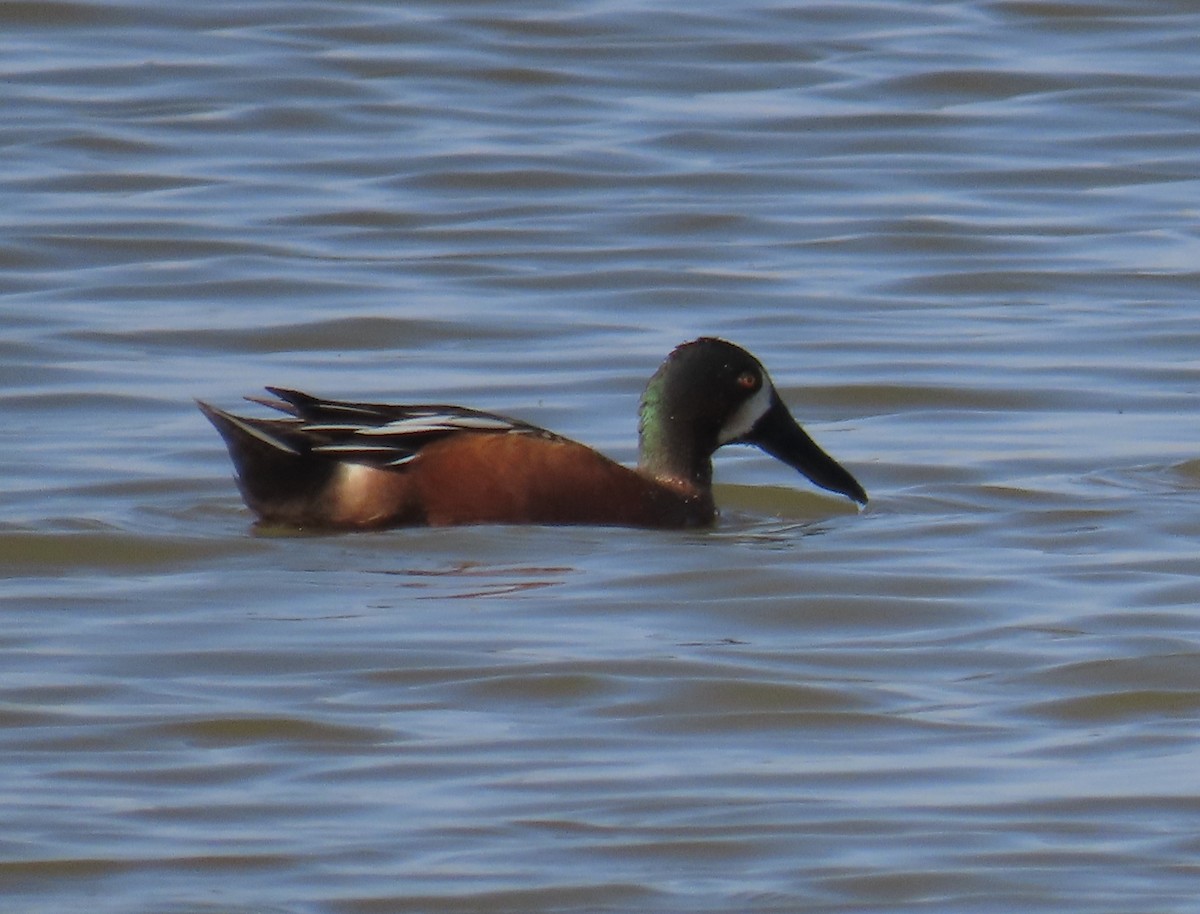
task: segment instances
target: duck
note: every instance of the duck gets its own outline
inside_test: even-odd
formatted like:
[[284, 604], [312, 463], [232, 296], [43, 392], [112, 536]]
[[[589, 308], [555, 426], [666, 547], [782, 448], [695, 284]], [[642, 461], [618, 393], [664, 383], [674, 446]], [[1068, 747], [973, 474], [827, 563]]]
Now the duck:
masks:
[[271, 396], [245, 398], [285, 414], [267, 419], [238, 415], [197, 400], [198, 406], [225, 441], [243, 500], [262, 525], [313, 530], [374, 530], [404, 526], [504, 525], [585, 525], [683, 529], [711, 526], [718, 516], [712, 488], [714, 451], [729, 444], [753, 445], [797, 471], [817, 486], [866, 506], [868, 494], [850, 472], [821, 449], [793, 417], [760, 361], [738, 345], [716, 337], [702, 337], [677, 346], [652, 375], [640, 399], [638, 463], [635, 468], [618, 463], [586, 445], [524, 421], [497, 414], [451, 405], [400, 405], [319, 398], [297, 390], [266, 386]]

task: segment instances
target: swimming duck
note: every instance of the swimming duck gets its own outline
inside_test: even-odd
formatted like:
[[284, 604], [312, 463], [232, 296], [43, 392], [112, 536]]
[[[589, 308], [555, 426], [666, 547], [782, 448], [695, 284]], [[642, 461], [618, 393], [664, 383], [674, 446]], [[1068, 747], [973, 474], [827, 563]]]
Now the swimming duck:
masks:
[[374, 529], [410, 525], [515, 524], [577, 524], [681, 528], [710, 525], [717, 515], [712, 490], [712, 454], [726, 444], [752, 444], [799, 471], [815, 484], [865, 505], [868, 496], [853, 476], [818, 446], [793, 418], [758, 359], [726, 340], [704, 337], [677, 346], [652, 376], [640, 401], [638, 467], [625, 467], [585, 445], [520, 420], [456, 406], [387, 404], [324, 399], [294, 390], [267, 386], [272, 398], [246, 398], [288, 414], [281, 418], [250, 418], [197, 402], [226, 442], [245, 504], [266, 524], [325, 529]]

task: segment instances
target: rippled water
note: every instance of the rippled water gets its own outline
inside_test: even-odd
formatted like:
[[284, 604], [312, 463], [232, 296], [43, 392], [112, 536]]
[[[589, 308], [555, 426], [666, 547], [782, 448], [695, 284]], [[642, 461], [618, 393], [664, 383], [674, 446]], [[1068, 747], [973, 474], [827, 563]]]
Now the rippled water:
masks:
[[[0, 895], [19, 912], [779, 911], [1192, 912], [1200, 891], [1200, 582], [1199, 279], [1200, 11], [1188, 2], [748, 3], [62, 3], [1, 5], [0, 237], [0, 644]], [[802, 422], [872, 493], [861, 515], [757, 452], [733, 449], [717, 460], [722, 522], [706, 533], [489, 528], [302, 537], [255, 535], [220, 442], [190, 398], [230, 404], [270, 383], [336, 396], [459, 402], [532, 420], [633, 460], [640, 387], [672, 345], [702, 333], [725, 335], [759, 354]]]

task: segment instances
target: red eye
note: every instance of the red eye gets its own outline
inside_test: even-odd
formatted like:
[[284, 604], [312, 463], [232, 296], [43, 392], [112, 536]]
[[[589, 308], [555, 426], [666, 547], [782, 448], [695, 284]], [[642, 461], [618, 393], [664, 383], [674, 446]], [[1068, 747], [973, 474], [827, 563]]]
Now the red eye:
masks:
[[759, 380], [757, 375], [753, 372], [749, 371], [745, 371], [738, 376], [736, 380], [736, 385], [745, 390], [753, 390], [758, 386]]

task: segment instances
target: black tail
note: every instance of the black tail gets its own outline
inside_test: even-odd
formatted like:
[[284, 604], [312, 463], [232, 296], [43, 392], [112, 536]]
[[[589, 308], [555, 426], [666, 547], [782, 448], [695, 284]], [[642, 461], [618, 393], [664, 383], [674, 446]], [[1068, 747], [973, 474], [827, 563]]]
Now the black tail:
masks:
[[282, 419], [255, 419], [237, 416], [197, 400], [198, 406], [224, 439], [236, 471], [237, 483], [246, 505], [263, 519], [290, 523], [307, 514], [326, 488], [335, 469], [335, 462], [315, 457], [299, 437], [288, 432], [296, 420]]

